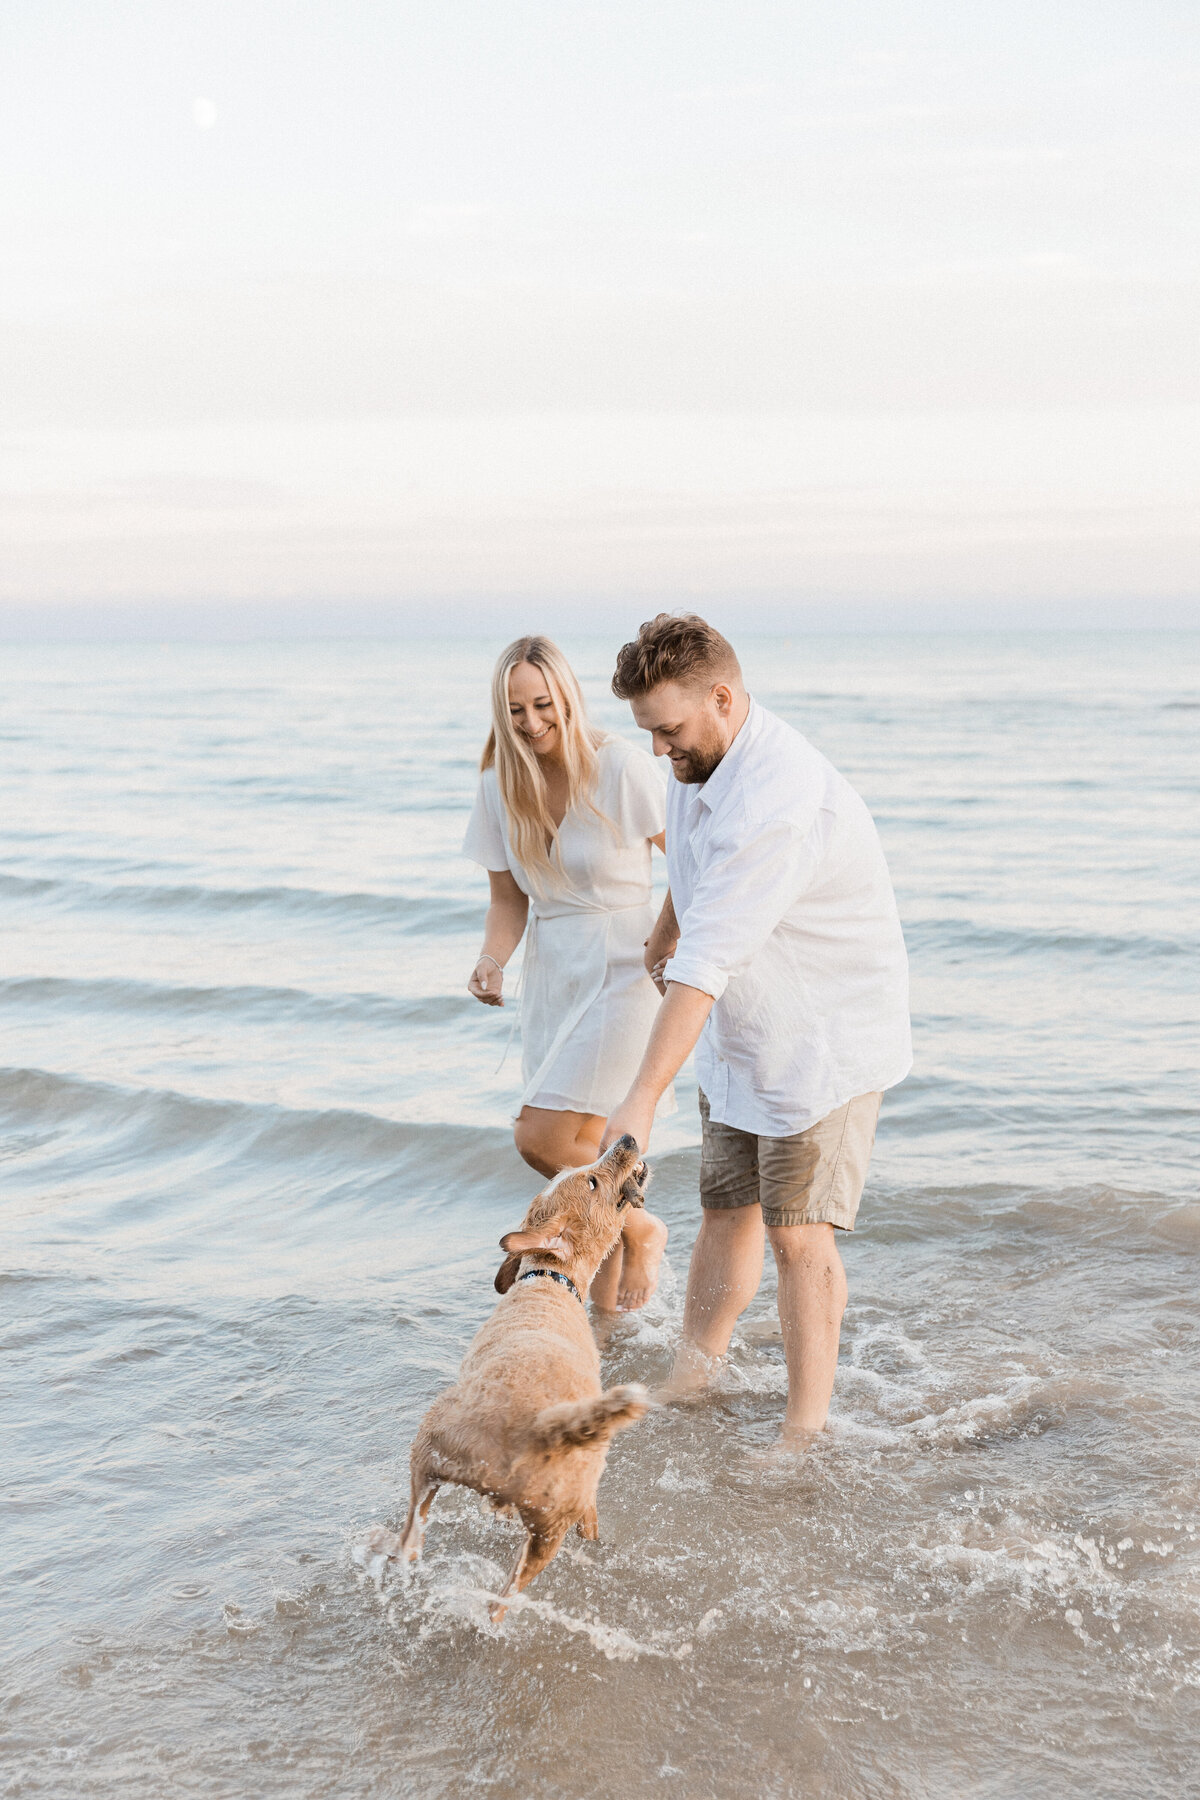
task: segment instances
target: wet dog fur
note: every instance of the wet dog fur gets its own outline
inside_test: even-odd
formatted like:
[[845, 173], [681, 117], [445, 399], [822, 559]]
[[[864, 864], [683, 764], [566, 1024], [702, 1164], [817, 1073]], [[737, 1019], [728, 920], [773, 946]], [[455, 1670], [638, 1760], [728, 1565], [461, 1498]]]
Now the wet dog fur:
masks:
[[440, 1484], [461, 1484], [486, 1496], [496, 1511], [521, 1517], [527, 1536], [491, 1617], [502, 1620], [507, 1602], [552, 1561], [571, 1525], [585, 1538], [598, 1538], [596, 1495], [612, 1435], [642, 1417], [652, 1403], [640, 1384], [601, 1389], [599, 1355], [585, 1308], [566, 1285], [552, 1279], [519, 1279], [530, 1268], [556, 1269], [569, 1277], [584, 1297], [600, 1264], [619, 1239], [626, 1205], [642, 1206], [646, 1172], [635, 1140], [626, 1134], [591, 1166], [563, 1171], [532, 1201], [522, 1227], [499, 1240], [506, 1255], [494, 1283], [503, 1298], [464, 1356], [456, 1384], [434, 1401], [419, 1428], [411, 1450], [411, 1505], [401, 1534], [378, 1528], [365, 1547], [374, 1555], [418, 1560], [429, 1510]]

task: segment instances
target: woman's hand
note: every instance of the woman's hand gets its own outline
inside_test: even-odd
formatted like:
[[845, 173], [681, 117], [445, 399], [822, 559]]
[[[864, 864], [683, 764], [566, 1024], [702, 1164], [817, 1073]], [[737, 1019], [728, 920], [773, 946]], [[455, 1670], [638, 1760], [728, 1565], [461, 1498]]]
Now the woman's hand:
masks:
[[468, 991], [483, 1004], [503, 1007], [504, 1001], [502, 996], [503, 970], [493, 957], [483, 955], [477, 962], [468, 983]]
[[663, 979], [663, 970], [677, 948], [680, 934], [671, 896], [668, 892], [659, 916], [644, 946], [644, 967], [660, 993], [664, 995], [666, 991]]
[[647, 972], [660, 994], [665, 996], [666, 990], [663, 978], [664, 969], [677, 948], [678, 938], [664, 942], [661, 934], [656, 931], [645, 943], [643, 961]]
[[667, 963], [671, 959], [669, 955], [662, 956], [651, 965], [647, 954], [647, 968], [650, 978], [662, 997], [665, 997], [667, 989], [664, 978], [664, 973]]
[[483, 1004], [503, 1007], [503, 966], [513, 954], [525, 930], [529, 904], [528, 897], [518, 886], [510, 871], [489, 871], [490, 901], [484, 928], [484, 943], [492, 946], [491, 950], [481, 951], [467, 986], [471, 995]]

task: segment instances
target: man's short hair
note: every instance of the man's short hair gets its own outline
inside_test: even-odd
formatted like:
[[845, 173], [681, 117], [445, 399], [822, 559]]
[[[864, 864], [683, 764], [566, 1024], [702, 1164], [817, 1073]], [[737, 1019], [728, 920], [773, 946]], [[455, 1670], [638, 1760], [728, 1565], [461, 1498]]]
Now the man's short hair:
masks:
[[618, 698], [629, 700], [642, 696], [666, 682], [708, 687], [721, 680], [741, 680], [741, 671], [736, 654], [726, 639], [697, 614], [661, 614], [641, 625], [637, 638], [623, 645], [618, 655], [611, 689]]

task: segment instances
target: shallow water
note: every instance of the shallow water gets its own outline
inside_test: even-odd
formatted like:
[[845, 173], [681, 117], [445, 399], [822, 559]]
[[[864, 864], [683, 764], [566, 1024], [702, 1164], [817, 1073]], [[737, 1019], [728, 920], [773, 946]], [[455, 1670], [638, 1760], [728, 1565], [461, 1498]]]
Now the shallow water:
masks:
[[[516, 1529], [453, 1490], [438, 1496], [421, 1568], [378, 1592], [352, 1558], [370, 1523], [403, 1515], [410, 1431], [490, 1306], [496, 1238], [519, 1218], [533, 1186], [506, 1137], [517, 1051], [500, 1067], [510, 1023], [462, 994], [483, 913], [479, 876], [456, 858], [482, 728], [487, 656], [462, 647], [6, 648], [0, 685], [7, 799], [0, 827], [0, 1192], [6, 1229], [0, 1298], [5, 1456], [0, 1791], [23, 1795], [272, 1796], [809, 1796], [818, 1800], [1200, 1793], [1200, 1509], [1196, 1504], [1200, 1223], [1196, 1090], [1200, 639], [803, 640], [748, 648], [753, 689], [825, 748], [869, 798], [888, 848], [912, 955], [918, 1068], [886, 1106], [859, 1233], [844, 1247], [852, 1294], [830, 1433], [802, 1459], [770, 1455], [785, 1383], [778, 1344], [746, 1333], [711, 1399], [653, 1416], [616, 1442], [600, 1497], [602, 1543], [572, 1543], [497, 1629], [485, 1603], [512, 1558]], [[669, 1272], [652, 1307], [608, 1333], [606, 1375], [654, 1382], [667, 1370], [696, 1210], [695, 1089], [684, 1079], [680, 1111], [655, 1142], [653, 1203], [673, 1227]], [[603, 720], [627, 728], [604, 690], [606, 646], [571, 644]], [[771, 1317], [770, 1271], [747, 1321]]]

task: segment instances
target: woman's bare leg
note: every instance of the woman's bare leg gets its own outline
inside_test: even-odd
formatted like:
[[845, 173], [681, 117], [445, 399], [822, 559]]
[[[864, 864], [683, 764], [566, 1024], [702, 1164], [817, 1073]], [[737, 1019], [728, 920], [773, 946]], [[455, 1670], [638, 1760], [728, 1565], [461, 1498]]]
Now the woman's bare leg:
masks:
[[[590, 1297], [599, 1309], [609, 1311], [633, 1311], [643, 1306], [653, 1293], [668, 1232], [662, 1221], [642, 1210], [629, 1212], [620, 1241], [601, 1266], [591, 1284]], [[514, 1130], [515, 1145], [523, 1159], [539, 1173], [549, 1178], [567, 1167], [581, 1167], [596, 1160], [605, 1123], [604, 1116], [526, 1106], [520, 1112]]]
[[597, 1159], [605, 1120], [602, 1116], [526, 1106], [522, 1108], [514, 1127], [514, 1144], [526, 1163], [548, 1179], [565, 1168], [583, 1166]]

